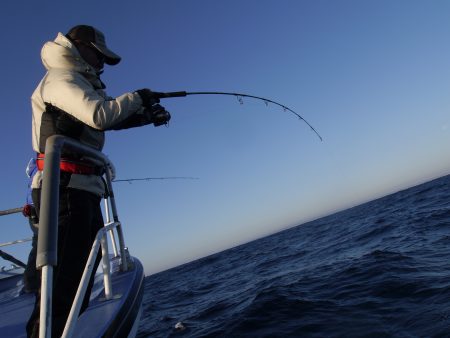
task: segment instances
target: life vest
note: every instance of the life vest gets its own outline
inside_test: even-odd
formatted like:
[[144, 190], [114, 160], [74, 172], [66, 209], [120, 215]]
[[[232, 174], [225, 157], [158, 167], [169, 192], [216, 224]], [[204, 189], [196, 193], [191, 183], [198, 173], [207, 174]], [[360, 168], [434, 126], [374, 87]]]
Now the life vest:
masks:
[[[104, 167], [95, 165], [89, 162], [81, 160], [66, 158], [62, 157], [60, 163], [60, 171], [66, 172], [74, 174], [89, 175], [95, 175], [99, 176], [103, 175], [105, 171]], [[45, 154], [39, 153], [37, 156], [36, 162], [38, 170], [42, 171], [44, 168], [45, 159]]]
[[[67, 136], [79, 141], [84, 128], [91, 128], [80, 121], [73, 116], [67, 113], [63, 110], [46, 102], [45, 104], [46, 108], [42, 115], [40, 132], [39, 149], [39, 153], [44, 153], [47, 138], [54, 135], [60, 135]], [[76, 157], [75, 153], [65, 150], [62, 154], [71, 154], [72, 157]]]

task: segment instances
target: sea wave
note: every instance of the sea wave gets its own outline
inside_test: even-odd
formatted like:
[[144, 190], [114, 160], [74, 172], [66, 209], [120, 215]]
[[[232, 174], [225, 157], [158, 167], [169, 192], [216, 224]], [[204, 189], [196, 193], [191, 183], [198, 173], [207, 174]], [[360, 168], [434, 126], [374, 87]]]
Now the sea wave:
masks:
[[450, 176], [441, 178], [273, 235], [146, 278], [143, 319], [137, 337], [387, 337], [450, 337], [450, 234]]

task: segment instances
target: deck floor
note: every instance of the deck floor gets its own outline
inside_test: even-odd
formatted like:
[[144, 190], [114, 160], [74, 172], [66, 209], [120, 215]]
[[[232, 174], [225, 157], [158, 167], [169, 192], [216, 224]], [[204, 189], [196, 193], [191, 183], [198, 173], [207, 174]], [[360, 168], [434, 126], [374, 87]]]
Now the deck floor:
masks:
[[[113, 298], [109, 300], [104, 299], [103, 274], [97, 274], [91, 296], [89, 307], [78, 319], [78, 324], [75, 329], [73, 337], [92, 337], [101, 336], [112, 328], [122, 331], [131, 326], [133, 321], [137, 319], [136, 314], [142, 300], [143, 284], [143, 269], [141, 263], [135, 260], [135, 269], [125, 272], [120, 272], [117, 264], [112, 264], [112, 282]], [[26, 324], [32, 312], [35, 301], [35, 295], [21, 292], [23, 288], [22, 273], [0, 278], [0, 337], [26, 337]]]
[[6, 279], [2, 279], [2, 283], [3, 289], [0, 293], [0, 332], [2, 337], [26, 337], [26, 324], [32, 312], [34, 306], [35, 300], [34, 294], [25, 294], [21, 293], [23, 285], [22, 280], [22, 275], [17, 275]]

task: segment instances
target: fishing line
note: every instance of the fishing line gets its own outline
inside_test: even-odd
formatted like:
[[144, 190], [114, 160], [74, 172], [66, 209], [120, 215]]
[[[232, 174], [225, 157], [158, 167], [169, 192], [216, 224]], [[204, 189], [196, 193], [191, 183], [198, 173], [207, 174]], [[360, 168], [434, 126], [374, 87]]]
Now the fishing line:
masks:
[[299, 114], [290, 108], [280, 103], [273, 100], [262, 97], [247, 94], [230, 92], [209, 91], [195, 92], [177, 91], [179, 92], [153, 92], [158, 98], [162, 98], [183, 97], [190, 95], [224, 95], [233, 96], [237, 97], [239, 103], [243, 104], [243, 97], [251, 98], [263, 101], [267, 107], [269, 103], [271, 103], [280, 106], [285, 111], [292, 113], [309, 126], [312, 131], [319, 137], [320, 141], [323, 141], [322, 137], [312, 125], [308, 122]]
[[194, 177], [183, 177], [175, 176], [173, 177], [150, 177], [140, 178], [122, 179], [118, 179], [111, 181], [114, 182], [127, 182], [130, 184], [134, 181], [141, 181], [160, 180], [164, 180], [181, 179], [196, 180], [200, 178]]

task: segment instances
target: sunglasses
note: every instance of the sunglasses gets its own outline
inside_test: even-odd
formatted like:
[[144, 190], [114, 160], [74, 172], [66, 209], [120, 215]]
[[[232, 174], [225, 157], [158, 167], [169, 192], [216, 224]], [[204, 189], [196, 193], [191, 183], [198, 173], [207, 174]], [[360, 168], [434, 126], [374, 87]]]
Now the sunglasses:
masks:
[[79, 45], [83, 45], [83, 46], [87, 47], [95, 52], [96, 56], [100, 63], [105, 61], [105, 56], [94, 46], [90, 43], [89, 43], [79, 40], [74, 41]]

